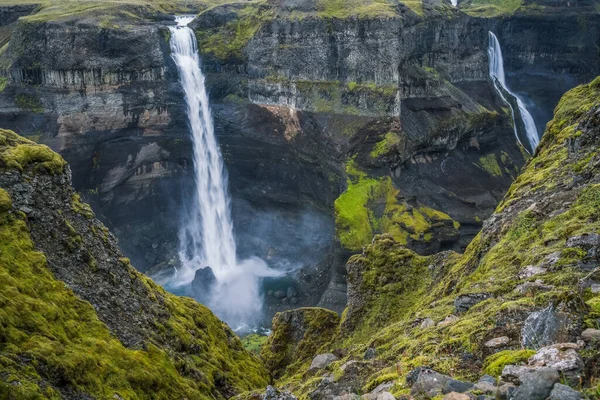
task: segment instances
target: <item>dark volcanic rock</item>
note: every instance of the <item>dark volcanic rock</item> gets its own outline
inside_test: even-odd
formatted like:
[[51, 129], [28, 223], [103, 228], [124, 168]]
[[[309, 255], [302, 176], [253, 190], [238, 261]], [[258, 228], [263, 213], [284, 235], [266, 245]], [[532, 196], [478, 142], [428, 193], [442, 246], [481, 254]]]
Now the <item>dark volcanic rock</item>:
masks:
[[194, 278], [192, 282], [192, 289], [194, 293], [194, 298], [203, 303], [206, 303], [210, 298], [213, 289], [217, 281], [212, 269], [209, 267], [204, 267], [196, 270]]

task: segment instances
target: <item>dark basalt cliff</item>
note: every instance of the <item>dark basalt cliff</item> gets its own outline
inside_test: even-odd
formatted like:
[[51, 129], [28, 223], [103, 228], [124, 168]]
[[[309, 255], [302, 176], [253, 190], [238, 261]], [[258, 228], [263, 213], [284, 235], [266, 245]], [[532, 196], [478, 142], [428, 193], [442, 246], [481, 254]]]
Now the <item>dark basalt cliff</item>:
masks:
[[0, 129], [0, 399], [60, 398], [67, 399], [107, 398], [124, 399], [178, 398], [199, 399], [223, 399], [243, 391], [262, 388], [267, 384], [268, 376], [260, 361], [246, 352], [237, 336], [206, 308], [191, 299], [171, 295], [135, 269], [119, 250], [114, 237], [95, 217], [89, 206], [81, 201], [71, 185], [70, 169], [62, 158], [47, 147], [27, 140], [10, 131]]
[[[465, 247], [481, 227], [481, 221], [491, 214], [524, 163], [523, 151], [516, 144], [509, 115], [487, 79], [487, 31], [494, 30], [503, 46], [509, 83], [535, 101], [534, 116], [541, 128], [563, 91], [596, 75], [598, 70], [598, 16], [591, 5], [574, 3], [567, 13], [565, 4], [504, 14], [463, 3], [465, 13], [439, 1], [414, 9], [401, 4], [347, 15], [329, 4], [325, 9], [309, 1], [239, 3], [209, 7], [193, 22], [207, 74], [216, 128], [229, 175], [236, 234], [241, 255], [258, 255], [273, 264], [296, 268], [297, 272], [292, 278], [268, 284], [270, 311], [288, 308], [290, 304], [327, 306], [341, 311], [345, 304], [344, 261], [379, 233], [390, 233], [398, 241], [423, 254]], [[177, 234], [183, 205], [192, 182], [190, 145], [182, 93], [169, 51], [169, 16], [155, 6], [123, 6], [85, 10], [64, 16], [47, 8], [15, 21], [24, 11], [6, 9], [2, 22], [11, 39], [0, 55], [4, 88], [0, 94], [0, 126], [11, 128], [60, 152], [72, 167], [74, 185], [120, 240], [121, 247], [139, 269], [164, 278], [177, 263]], [[556, 26], [570, 35], [554, 34]], [[539, 95], [550, 86], [549, 95]]]

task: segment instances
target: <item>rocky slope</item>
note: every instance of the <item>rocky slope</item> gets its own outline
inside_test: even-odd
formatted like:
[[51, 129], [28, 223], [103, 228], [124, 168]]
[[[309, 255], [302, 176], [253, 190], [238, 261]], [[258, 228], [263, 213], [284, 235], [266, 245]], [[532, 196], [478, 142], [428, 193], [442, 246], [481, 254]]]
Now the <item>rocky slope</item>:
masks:
[[71, 186], [70, 168], [62, 158], [45, 146], [36, 144], [7, 130], [0, 131], [0, 397], [13, 399], [48, 398], [82, 399], [95, 398], [136, 399], [165, 398], [212, 399], [228, 398], [239, 392], [264, 387], [269, 377], [260, 361], [245, 351], [236, 335], [207, 309], [191, 299], [172, 296], [136, 270], [118, 249], [114, 236], [95, 217], [89, 206], [82, 202]]
[[[598, 74], [600, 68], [597, 56], [598, 14], [593, 2], [541, 2], [510, 5], [489, 1], [460, 2], [458, 10], [443, 2], [403, 2], [353, 1], [347, 5], [331, 1], [258, 1], [218, 5], [186, 2], [188, 10], [202, 11], [194, 23], [208, 79], [216, 126], [229, 175], [240, 256], [258, 255], [274, 265], [298, 271], [288, 279], [269, 283], [266, 291], [271, 312], [296, 305], [322, 305], [341, 311], [345, 304], [345, 262], [349, 254], [357, 252], [377, 233], [389, 233], [398, 241], [425, 255], [448, 249], [462, 250], [481, 228], [481, 221], [491, 214], [525, 161], [514, 139], [509, 116], [487, 80], [487, 30], [495, 30], [505, 49], [509, 84], [525, 89], [540, 106], [534, 115], [541, 127], [563, 91]], [[6, 8], [2, 23], [11, 39], [1, 52], [0, 126], [15, 130], [60, 152], [72, 167], [74, 184], [119, 239], [124, 251], [139, 269], [167, 275], [177, 263], [177, 235], [182, 205], [192, 184], [190, 148], [182, 93], [168, 47], [168, 12], [185, 12], [180, 3], [167, 6], [123, 1], [109, 6], [90, 3], [65, 12], [66, 2], [37, 9]]]
[[[281, 358], [281, 350], [296, 346], [293, 340], [295, 330], [307, 328], [301, 323], [284, 325], [279, 322], [284, 316], [275, 316], [274, 332], [261, 353], [269, 365], [275, 365], [280, 377], [278, 382], [302, 398], [358, 398], [357, 393], [370, 393], [363, 398], [440, 398], [448, 392], [467, 392], [480, 398], [543, 399], [583, 398], [566, 385], [586, 393], [589, 398], [597, 398], [600, 388], [599, 350], [600, 340], [600, 261], [598, 257], [600, 246], [600, 161], [598, 152], [600, 136], [600, 77], [589, 84], [572, 89], [562, 99], [535, 155], [511, 186], [506, 196], [463, 254], [444, 252], [431, 256], [421, 256], [401, 245], [390, 235], [379, 236], [348, 262], [348, 306], [330, 340], [312, 353], [295, 353], [300, 356], [281, 373], [282, 365], [268, 363]], [[319, 340], [319, 336], [304, 335], [304, 341]], [[455, 393], [447, 398], [473, 398]]]

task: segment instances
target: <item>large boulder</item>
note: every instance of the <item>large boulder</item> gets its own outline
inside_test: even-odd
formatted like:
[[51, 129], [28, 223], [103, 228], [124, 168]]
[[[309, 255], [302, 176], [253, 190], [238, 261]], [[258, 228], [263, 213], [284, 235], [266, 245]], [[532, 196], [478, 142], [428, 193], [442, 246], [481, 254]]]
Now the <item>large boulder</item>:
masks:
[[338, 357], [331, 353], [327, 353], [323, 354], [320, 354], [314, 357], [309, 368], [309, 371], [313, 371], [323, 369], [330, 365], [334, 361], [338, 360]]
[[560, 379], [559, 373], [555, 370], [550, 368], [544, 368], [523, 376], [523, 380], [521, 385], [515, 392], [512, 398], [514, 400], [546, 400], [550, 394], [554, 386]]

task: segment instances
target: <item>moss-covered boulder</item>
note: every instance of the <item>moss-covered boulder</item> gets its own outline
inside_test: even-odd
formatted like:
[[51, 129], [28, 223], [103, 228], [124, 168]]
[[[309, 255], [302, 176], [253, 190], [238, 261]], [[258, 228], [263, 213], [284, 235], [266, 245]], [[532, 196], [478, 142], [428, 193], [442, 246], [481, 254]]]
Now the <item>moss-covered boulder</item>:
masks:
[[278, 378], [286, 374], [293, 374], [312, 360], [314, 356], [318, 354], [319, 350], [330, 343], [337, 331], [339, 323], [339, 316], [334, 312], [321, 308], [300, 308], [283, 312], [277, 313], [273, 319], [273, 332], [262, 349], [261, 355], [267, 367], [274, 377]]
[[266, 387], [268, 374], [258, 359], [246, 351], [235, 334], [206, 308], [191, 299], [172, 295], [135, 270], [119, 251], [114, 238], [70, 186], [70, 175], [64, 160], [45, 146], [38, 145], [11, 132], [0, 129], [0, 398], [28, 399], [49, 398], [55, 399], [106, 398], [140, 399], [160, 398], [223, 399], [240, 392]]

